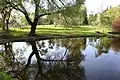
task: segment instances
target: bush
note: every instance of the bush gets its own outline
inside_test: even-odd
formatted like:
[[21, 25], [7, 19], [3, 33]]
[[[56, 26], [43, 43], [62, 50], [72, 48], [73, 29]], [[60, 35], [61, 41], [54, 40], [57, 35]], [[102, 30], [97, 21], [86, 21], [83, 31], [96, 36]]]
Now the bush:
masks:
[[4, 72], [0, 72], [0, 80], [12, 80], [12, 77], [9, 75], [8, 75]]

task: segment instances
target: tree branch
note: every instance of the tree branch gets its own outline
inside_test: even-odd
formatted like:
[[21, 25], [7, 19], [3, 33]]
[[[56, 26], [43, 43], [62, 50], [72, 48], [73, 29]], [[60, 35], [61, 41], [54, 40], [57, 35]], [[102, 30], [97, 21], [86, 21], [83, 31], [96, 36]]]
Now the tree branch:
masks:
[[[60, 7], [56, 4], [54, 0], [51, 0], [54, 5], [59, 9], [61, 10], [61, 7]], [[66, 23], [68, 23], [68, 22], [64, 14], [61, 13]], [[60, 0], [59, 0], [65, 8], [66, 8], [65, 4]], [[51, 2], [48, 0], [49, 4]]]
[[35, 19], [39, 14], [39, 10], [38, 10], [40, 2], [40, 0], [36, 1], [37, 0], [33, 0], [35, 4]]
[[26, 63], [25, 69], [26, 69], [30, 66], [31, 62], [31, 60], [33, 56], [33, 55], [36, 53], [32, 52], [29, 57], [28, 60], [27, 65]]
[[14, 9], [19, 11], [23, 13], [25, 12], [19, 8], [18, 7], [18, 6], [11, 2], [7, 1], [6, 0], [7, 4], [8, 4]]
[[53, 14], [60, 13], [59, 9], [58, 11], [54, 12], [50, 12], [44, 13], [39, 15], [38, 18], [42, 17], [46, 15], [52, 15]]
[[28, 13], [22, 4], [22, 3], [19, 2], [20, 9], [17, 4], [16, 6], [14, 3], [7, 1], [6, 0], [7, 4], [8, 4], [14, 9], [19, 11], [23, 13], [25, 15], [26, 19], [31, 26], [32, 24], [32, 22], [30, 18], [29, 17]]
[[67, 53], [67, 48], [64, 54], [64, 55], [61, 60], [63, 60], [65, 56]]

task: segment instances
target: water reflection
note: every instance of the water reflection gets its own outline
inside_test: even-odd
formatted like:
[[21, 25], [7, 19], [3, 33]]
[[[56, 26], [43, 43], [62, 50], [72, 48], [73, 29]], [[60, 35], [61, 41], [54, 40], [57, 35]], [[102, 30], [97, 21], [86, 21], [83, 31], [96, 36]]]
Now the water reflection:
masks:
[[[6, 69], [2, 69], [5, 67], [1, 65], [2, 67], [1, 69], [8, 71], [9, 72], [7, 73], [15, 74], [12, 76], [19, 78], [17, 79], [28, 80], [40, 80], [38, 79], [47, 80], [57, 80], [55, 79], [62, 80], [74, 80], [72, 79], [81, 80], [85, 80], [85, 74], [84, 67], [79, 65], [84, 58], [84, 56], [85, 55], [81, 54], [80, 50], [82, 43], [81, 41], [84, 41], [84, 39], [78, 40], [80, 39], [73, 39], [69, 40], [69, 42], [66, 41], [68, 39], [63, 40], [52, 40], [38, 41], [34, 42], [36, 41], [27, 42], [26, 45], [24, 42], [20, 42], [20, 44], [16, 43], [8, 43], [1, 45], [5, 47], [1, 47], [1, 56], [4, 60], [4, 65], [8, 67], [8, 70]], [[26, 51], [29, 55], [29, 56], [26, 56], [26, 52], [25, 54]], [[68, 42], [68, 45], [65, 44], [65, 40], [67, 44]], [[19, 64], [20, 65], [15, 65], [15, 64]], [[25, 58], [27, 57], [27, 59]], [[73, 44], [74, 43], [76, 44]], [[15, 45], [16, 44], [18, 45]], [[10, 60], [7, 60], [8, 59]]]
[[112, 49], [117, 52], [120, 52], [120, 37], [116, 37], [112, 39]]
[[[120, 58], [120, 54], [116, 55], [116, 51], [118, 54], [120, 49], [119, 44], [120, 38], [116, 37], [117, 38], [105, 38], [101, 37], [103, 38], [77, 38], [63, 39], [59, 39], [43, 40], [39, 41], [21, 42], [13, 42], [6, 43], [0, 46], [0, 71], [4, 71], [11, 75], [19, 80], [67, 80], [115, 80], [119, 80], [120, 78], [118, 74], [120, 74], [120, 64], [119, 62]], [[109, 72], [113, 71], [112, 72], [112, 73]]]

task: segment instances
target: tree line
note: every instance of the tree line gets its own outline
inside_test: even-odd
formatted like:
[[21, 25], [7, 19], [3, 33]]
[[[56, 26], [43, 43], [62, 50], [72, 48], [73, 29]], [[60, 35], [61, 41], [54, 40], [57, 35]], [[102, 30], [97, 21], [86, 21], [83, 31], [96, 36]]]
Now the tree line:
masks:
[[104, 26], [105, 25], [109, 26], [109, 28], [111, 28], [113, 21], [120, 16], [120, 6], [112, 7], [111, 6], [109, 7], [105, 10], [104, 9], [101, 13], [91, 14], [89, 16], [88, 22], [89, 20], [88, 24], [89, 22], [89, 25], [95, 26], [101, 24]]

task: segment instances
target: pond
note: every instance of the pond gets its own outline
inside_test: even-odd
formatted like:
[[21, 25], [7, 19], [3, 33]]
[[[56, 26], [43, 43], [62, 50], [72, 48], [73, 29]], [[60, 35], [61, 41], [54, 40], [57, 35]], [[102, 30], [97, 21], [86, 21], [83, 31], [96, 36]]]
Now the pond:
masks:
[[0, 70], [6, 72], [11, 75], [12, 75], [13, 79], [17, 78], [19, 80], [120, 80], [120, 39], [119, 37], [111, 38], [102, 37], [98, 38], [94, 37], [82, 37], [80, 38], [71, 38], [59, 39], [41, 40], [37, 41], [21, 42], [13, 42], [5, 43], [0, 45]]

